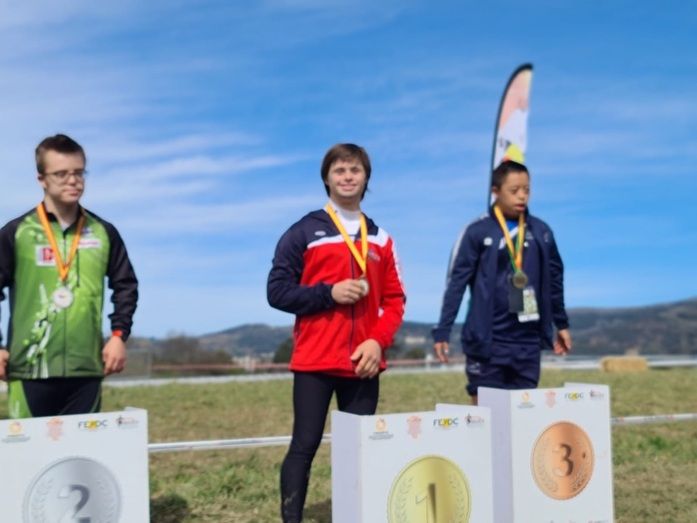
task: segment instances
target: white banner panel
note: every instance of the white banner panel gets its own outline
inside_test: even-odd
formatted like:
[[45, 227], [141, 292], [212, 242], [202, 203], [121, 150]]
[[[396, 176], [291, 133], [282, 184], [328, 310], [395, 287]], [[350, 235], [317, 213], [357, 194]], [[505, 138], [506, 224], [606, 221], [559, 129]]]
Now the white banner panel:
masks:
[[1, 521], [23, 523], [60, 523], [67, 522], [92, 523], [144, 523], [149, 521], [148, 451], [147, 444], [147, 412], [139, 408], [120, 412], [10, 420], [0, 420], [0, 461], [2, 468], [0, 479], [0, 505], [2, 509]]
[[493, 521], [491, 450], [491, 419], [489, 409], [470, 406], [444, 406], [436, 412], [419, 412], [370, 416], [358, 416], [336, 411], [332, 411], [332, 522], [337, 523], [421, 523], [470, 522], [485, 523]]
[[610, 393], [607, 385], [567, 384], [561, 388], [510, 391], [479, 387], [479, 405], [492, 408], [492, 431], [495, 519], [496, 523], [566, 523], [573, 521], [599, 523], [612, 523], [613, 517], [612, 462], [610, 416]]

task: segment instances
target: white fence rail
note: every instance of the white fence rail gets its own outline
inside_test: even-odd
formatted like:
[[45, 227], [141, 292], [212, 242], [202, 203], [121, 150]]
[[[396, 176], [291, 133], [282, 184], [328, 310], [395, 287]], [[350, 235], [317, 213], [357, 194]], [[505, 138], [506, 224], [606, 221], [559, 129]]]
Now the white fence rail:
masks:
[[[147, 446], [150, 453], [178, 452], [189, 451], [234, 449], [279, 446], [287, 446], [290, 442], [291, 436], [279, 436], [275, 437], [265, 437], [219, 440], [160, 443], [152, 443]], [[697, 413], [682, 413], [680, 414], [671, 414], [644, 416], [620, 417], [611, 418], [611, 425], [616, 426], [622, 426], [687, 421], [697, 421]], [[323, 434], [322, 443], [331, 443], [331, 434]]]

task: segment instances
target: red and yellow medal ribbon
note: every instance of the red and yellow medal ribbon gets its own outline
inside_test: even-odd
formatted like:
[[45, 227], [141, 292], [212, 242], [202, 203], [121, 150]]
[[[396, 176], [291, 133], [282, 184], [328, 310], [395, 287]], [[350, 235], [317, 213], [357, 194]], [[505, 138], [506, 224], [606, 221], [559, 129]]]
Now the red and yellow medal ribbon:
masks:
[[514, 271], [522, 271], [523, 261], [523, 245], [525, 233], [525, 227], [524, 212], [519, 215], [518, 228], [516, 246], [514, 247], [504, 216], [500, 209], [496, 204], [493, 208], [496, 217], [501, 228], [505, 239], [510, 258]]
[[350, 238], [346, 230], [331, 205], [327, 204], [325, 207], [326, 212], [327, 212], [335, 225], [362, 271], [364, 276], [367, 274], [367, 255], [368, 251], [367, 230], [366, 220], [363, 214], [360, 215], [360, 225], [361, 253], [359, 253], [354, 241]]
[[43, 203], [40, 203], [36, 209], [40, 222], [53, 252], [56, 265], [60, 279], [63, 283], [67, 280], [68, 274], [73, 261], [76, 255], [80, 241], [81, 233], [85, 223], [85, 214], [81, 213], [69, 252], [68, 259], [64, 262], [60, 251], [52, 228], [49, 222]]

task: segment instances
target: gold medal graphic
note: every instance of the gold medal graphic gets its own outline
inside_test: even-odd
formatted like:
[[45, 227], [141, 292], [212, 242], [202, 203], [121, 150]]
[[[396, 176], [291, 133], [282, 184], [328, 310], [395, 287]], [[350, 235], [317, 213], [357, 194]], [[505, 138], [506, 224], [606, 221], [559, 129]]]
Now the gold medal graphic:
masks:
[[444, 457], [432, 455], [418, 458], [407, 465], [398, 475], [394, 481], [388, 499], [388, 523], [468, 523], [471, 510], [471, 492], [467, 479], [459, 466]]
[[575, 497], [583, 490], [591, 479], [594, 467], [594, 453], [591, 441], [585, 431], [577, 425], [566, 421], [556, 423], [546, 428], [537, 439], [533, 447], [531, 458], [532, 475], [537, 485], [544, 494], [554, 499], [565, 500]]

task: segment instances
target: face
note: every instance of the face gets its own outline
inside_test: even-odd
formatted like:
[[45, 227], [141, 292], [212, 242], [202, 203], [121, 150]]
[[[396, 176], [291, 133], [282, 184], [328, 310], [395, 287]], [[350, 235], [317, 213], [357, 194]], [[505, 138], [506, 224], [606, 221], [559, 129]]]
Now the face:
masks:
[[508, 218], [517, 219], [525, 210], [529, 201], [530, 191], [529, 175], [524, 172], [510, 172], [500, 188], [493, 187], [492, 191], [496, 197], [496, 202], [504, 215]]
[[45, 192], [46, 197], [58, 204], [67, 205], [72, 205], [78, 202], [84, 191], [84, 183], [85, 161], [80, 153], [67, 154], [49, 150], [44, 154], [44, 173], [38, 175], [38, 179]]
[[331, 164], [325, 182], [329, 189], [330, 197], [338, 203], [349, 204], [356, 204], [360, 203], [366, 184], [366, 172], [361, 162], [356, 159], [350, 159], [346, 160], [338, 160]]

